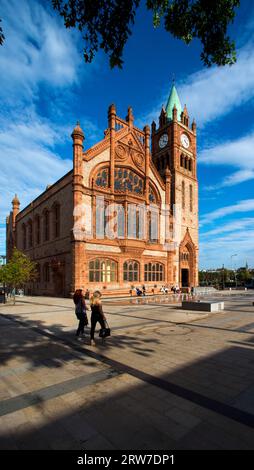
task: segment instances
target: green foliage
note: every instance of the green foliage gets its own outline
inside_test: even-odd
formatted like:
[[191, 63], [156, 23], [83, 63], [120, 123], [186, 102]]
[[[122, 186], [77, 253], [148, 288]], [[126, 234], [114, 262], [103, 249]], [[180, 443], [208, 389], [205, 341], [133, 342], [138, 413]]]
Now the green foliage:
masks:
[[[235, 44], [227, 35], [228, 25], [233, 22], [235, 15], [235, 10], [240, 4], [240, 0], [146, 0], [146, 7], [153, 12], [153, 24], [156, 29], [163, 19], [165, 30], [188, 45], [195, 38], [201, 41], [202, 47], [201, 59], [206, 66], [233, 64], [236, 60]], [[86, 62], [92, 62], [96, 53], [100, 48], [109, 56], [110, 66], [122, 68], [123, 62], [123, 49], [131, 33], [131, 28], [134, 24], [136, 11], [140, 4], [140, 0], [51, 0], [53, 7], [63, 17], [66, 28], [76, 28], [81, 32], [85, 44], [84, 51], [84, 58]], [[4, 41], [3, 31], [0, 25], [0, 46]]]
[[57, 10], [64, 19], [66, 28], [76, 28], [82, 32], [85, 44], [84, 51], [84, 58], [86, 62], [91, 62], [99, 48], [109, 55], [111, 69], [117, 65], [121, 69], [123, 62], [122, 57], [124, 45], [131, 34], [130, 26], [134, 24], [136, 10], [141, 0], [96, 0], [52, 0], [53, 7]]
[[17, 288], [22, 286], [29, 281], [36, 280], [37, 274], [36, 263], [32, 261], [26, 256], [21, 252], [15, 248], [13, 252], [12, 256], [9, 262], [1, 268], [0, 273], [0, 281], [3, 282], [12, 288]]
[[232, 65], [236, 60], [235, 44], [227, 35], [228, 24], [233, 22], [235, 15], [235, 8], [240, 6], [240, 0], [155, 0], [147, 0], [147, 8], [153, 11], [155, 24], [159, 23], [158, 18], [164, 18], [164, 28], [175, 37], [182, 40], [188, 44], [195, 38], [200, 40], [203, 47], [201, 55], [201, 59], [206, 66], [211, 66], [212, 64], [223, 65], [227, 64]]
[[[233, 64], [236, 60], [235, 44], [227, 35], [228, 24], [233, 22], [235, 15], [235, 10], [240, 4], [240, 0], [146, 0], [146, 8], [153, 12], [153, 26], [158, 28], [163, 18], [165, 30], [188, 45], [195, 38], [201, 40], [202, 48], [201, 59], [206, 66]], [[86, 62], [91, 62], [99, 48], [109, 55], [111, 68], [117, 66], [121, 68], [123, 63], [122, 56], [124, 47], [131, 33], [131, 27], [134, 23], [136, 11], [141, 0], [52, 0], [53, 7], [63, 16], [66, 28], [74, 27], [82, 32], [85, 43], [84, 56]]]

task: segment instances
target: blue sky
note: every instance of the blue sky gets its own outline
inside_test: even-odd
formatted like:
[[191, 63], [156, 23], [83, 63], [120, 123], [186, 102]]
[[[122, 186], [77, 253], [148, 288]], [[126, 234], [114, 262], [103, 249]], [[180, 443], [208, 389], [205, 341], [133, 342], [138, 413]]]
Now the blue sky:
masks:
[[5, 219], [10, 209], [13, 196], [17, 193], [23, 207], [49, 185], [71, 169], [72, 145], [70, 134], [78, 119], [86, 135], [85, 149], [103, 138], [103, 132], [107, 125], [107, 108], [113, 101], [116, 105], [118, 115], [125, 118], [128, 106], [132, 105], [136, 124], [142, 127], [158, 117], [162, 104], [166, 104], [173, 74], [182, 104], [186, 103], [191, 118], [195, 118], [198, 128], [198, 158], [200, 225], [200, 269], [222, 266], [235, 267], [248, 264], [254, 268], [254, 119], [254, 5], [252, 0], [242, 0], [234, 25], [230, 26], [230, 34], [236, 41], [238, 60], [235, 66], [205, 68], [200, 60], [200, 46], [197, 40], [188, 46], [173, 38], [161, 28], [154, 30], [151, 16], [142, 5], [138, 11], [132, 35], [124, 51], [124, 66], [122, 70], [110, 70], [107, 57], [100, 51], [92, 64], [84, 64], [82, 57], [82, 44], [79, 33], [65, 29], [61, 19], [53, 10], [49, 1], [29, 0], [1, 0], [1, 14], [6, 41], [0, 49], [0, 159], [1, 163], [0, 180], [0, 253], [5, 253]]

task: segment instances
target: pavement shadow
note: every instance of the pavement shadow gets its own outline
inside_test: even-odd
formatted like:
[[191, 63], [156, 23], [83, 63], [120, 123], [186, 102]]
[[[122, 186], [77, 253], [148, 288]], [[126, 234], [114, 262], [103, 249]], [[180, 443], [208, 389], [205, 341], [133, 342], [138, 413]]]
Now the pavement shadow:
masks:
[[[47, 367], [51, 368], [64, 366], [68, 360], [73, 360], [73, 354], [67, 350], [63, 351], [63, 345], [68, 345], [80, 352], [84, 352], [84, 347], [90, 345], [90, 329], [86, 327], [85, 336], [80, 342], [75, 337], [76, 326], [72, 331], [65, 331], [64, 325], [55, 323], [49, 326], [42, 321], [38, 319], [33, 320], [29, 319], [24, 320], [23, 316], [16, 314], [4, 315], [0, 313], [0, 325], [2, 333], [0, 343], [0, 351], [1, 363], [4, 364], [13, 359], [22, 358], [25, 362], [29, 362], [32, 368], [38, 367], [43, 364]], [[112, 336], [106, 340], [103, 345], [100, 338], [97, 338], [99, 330], [97, 326], [96, 333], [96, 345], [104, 351], [113, 348], [123, 349], [127, 348], [140, 355], [147, 357], [153, 354], [154, 350], [152, 346], [158, 344], [159, 340], [155, 338], [150, 340], [130, 334], [126, 334], [114, 336], [114, 330], [112, 330]], [[52, 341], [49, 348], [48, 340]]]
[[[253, 367], [254, 362], [253, 335], [242, 327], [242, 334], [247, 336], [246, 341], [233, 343], [225, 338], [225, 348], [187, 363], [163, 374], [153, 374], [149, 372], [149, 366], [143, 370], [136, 369], [133, 363], [128, 362], [127, 354], [125, 363], [107, 357], [107, 347], [127, 347], [131, 350], [139, 350], [144, 344], [144, 339], [125, 335], [117, 337], [117, 346], [114, 341], [103, 349], [89, 350], [84, 346], [77, 346], [67, 340], [67, 332], [63, 338], [61, 325], [53, 325], [53, 363], [49, 362], [49, 367], [60, 367], [57, 354], [63, 355], [63, 342], [71, 346], [74, 352], [83, 351], [85, 357], [96, 359], [99, 366], [101, 362], [109, 368], [109, 374], [102, 379], [100, 374], [91, 391], [86, 382], [78, 383], [70, 383], [66, 390], [63, 386], [47, 395], [41, 391], [37, 396], [39, 400], [38, 405], [44, 418], [41, 424], [39, 418], [35, 425], [31, 420], [29, 429], [20, 424], [10, 433], [7, 428], [1, 431], [0, 449], [69, 449], [76, 450], [137, 449], [141, 450], [152, 449], [253, 449], [254, 435], [254, 390]], [[5, 323], [4, 345], [0, 347], [5, 360], [15, 357], [27, 358], [36, 357], [35, 368], [47, 348], [51, 357], [52, 351], [47, 342], [41, 346], [41, 336], [48, 338], [48, 333], [43, 330], [43, 322], [29, 322], [29, 329], [23, 324], [17, 314], [12, 322], [1, 317], [1, 327]], [[49, 399], [53, 397], [62, 398], [72, 392], [72, 408], [53, 416], [45, 410]], [[25, 410], [34, 404], [30, 395], [29, 398], [20, 403], [19, 411]], [[202, 328], [210, 326], [194, 324], [198, 333], [202, 333]], [[18, 328], [18, 332], [12, 337], [11, 328]], [[152, 361], [152, 347], [146, 351]], [[174, 345], [166, 351], [174, 355]], [[68, 354], [73, 359], [71, 351], [66, 353], [68, 361]], [[37, 340], [33, 332], [40, 333]], [[149, 338], [146, 344], [151, 344]]]

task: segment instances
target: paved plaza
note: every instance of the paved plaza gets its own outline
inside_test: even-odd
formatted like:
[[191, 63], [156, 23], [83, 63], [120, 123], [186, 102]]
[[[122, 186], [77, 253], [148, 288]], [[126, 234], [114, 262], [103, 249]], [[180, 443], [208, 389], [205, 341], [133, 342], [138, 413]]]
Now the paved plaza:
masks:
[[172, 296], [160, 296], [141, 299], [109, 299], [104, 301], [104, 310], [113, 333], [103, 346], [96, 332], [96, 346], [89, 346], [89, 329], [85, 338], [78, 342], [74, 336], [77, 325], [72, 300], [41, 297], [20, 297], [15, 305], [0, 305], [1, 344], [0, 349], [1, 362], [0, 373], [0, 449], [71, 449], [75, 450], [146, 449], [158, 450], [193, 449], [254, 449], [254, 291], [217, 293], [214, 297], [225, 302], [225, 310], [217, 313], [185, 312], [180, 307], [180, 299]]

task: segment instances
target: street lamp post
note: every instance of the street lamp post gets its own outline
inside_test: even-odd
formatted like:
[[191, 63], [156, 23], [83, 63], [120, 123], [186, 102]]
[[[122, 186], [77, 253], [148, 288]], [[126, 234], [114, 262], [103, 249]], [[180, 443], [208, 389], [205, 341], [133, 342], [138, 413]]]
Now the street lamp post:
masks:
[[232, 255], [231, 256], [231, 269], [233, 270], [235, 278], [235, 285], [237, 288], [237, 281], [235, 269], [233, 269], [233, 265], [232, 260], [233, 257], [238, 256], [238, 254], [234, 254]]
[[225, 288], [225, 279], [224, 274], [225, 276], [224, 269], [224, 265], [223, 263], [222, 270], [222, 287], [223, 291]]

